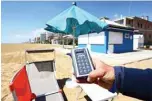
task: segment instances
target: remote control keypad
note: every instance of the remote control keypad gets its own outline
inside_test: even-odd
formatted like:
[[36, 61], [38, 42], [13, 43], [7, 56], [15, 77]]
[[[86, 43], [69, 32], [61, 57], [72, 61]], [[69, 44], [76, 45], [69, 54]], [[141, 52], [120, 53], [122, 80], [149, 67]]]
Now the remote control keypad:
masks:
[[89, 74], [91, 72], [91, 68], [87, 55], [85, 51], [84, 50], [81, 52], [76, 53], [76, 59], [79, 73], [81, 75]]

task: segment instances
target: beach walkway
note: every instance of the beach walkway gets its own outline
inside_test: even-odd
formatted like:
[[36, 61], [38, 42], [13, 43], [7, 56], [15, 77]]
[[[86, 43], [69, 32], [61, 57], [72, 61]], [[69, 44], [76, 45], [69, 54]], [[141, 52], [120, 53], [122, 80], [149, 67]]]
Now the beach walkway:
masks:
[[150, 50], [139, 50], [141, 51], [132, 52], [117, 54], [104, 54], [92, 52], [91, 53], [92, 56], [100, 58], [103, 62], [108, 63], [110, 65], [125, 65], [131, 63], [145, 60], [150, 59], [152, 59], [152, 51]]
[[[135, 62], [141, 61], [149, 59], [152, 59], [152, 50], [137, 50], [139, 51], [131, 52], [124, 53], [114, 54], [105, 54], [101, 53], [91, 52], [91, 56], [94, 57], [96, 57], [100, 59], [104, 62], [110, 65], [124, 65], [129, 64]], [[70, 49], [56, 48], [55, 49], [56, 51], [64, 54], [70, 53], [71, 51]]]

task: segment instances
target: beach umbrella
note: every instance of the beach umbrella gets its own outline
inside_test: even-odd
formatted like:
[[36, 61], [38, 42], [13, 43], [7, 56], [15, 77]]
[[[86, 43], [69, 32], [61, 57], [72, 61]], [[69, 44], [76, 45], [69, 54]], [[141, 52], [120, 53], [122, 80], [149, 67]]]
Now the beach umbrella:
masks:
[[[101, 21], [96, 17], [82, 9], [76, 6], [76, 2], [74, 2], [72, 6], [59, 14], [52, 19], [50, 20], [46, 23], [47, 27], [46, 26], [45, 30], [57, 33], [67, 34], [71, 34], [75, 37], [78, 37], [79, 35], [88, 34], [93, 32], [97, 32], [98, 33], [102, 31], [102, 30], [108, 26], [106, 23]], [[74, 46], [74, 41], [76, 40], [73, 40], [73, 44]]]

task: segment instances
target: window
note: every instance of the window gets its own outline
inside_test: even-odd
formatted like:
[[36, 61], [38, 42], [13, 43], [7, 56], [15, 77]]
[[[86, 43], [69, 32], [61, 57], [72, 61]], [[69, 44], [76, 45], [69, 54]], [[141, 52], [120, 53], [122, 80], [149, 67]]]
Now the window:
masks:
[[141, 23], [141, 29], [143, 27]]
[[121, 32], [114, 32], [110, 31], [109, 34], [109, 44], [123, 44], [123, 33]]
[[137, 24], [138, 28], [143, 28], [143, 24], [142, 24], [138, 22]]
[[80, 35], [78, 38], [78, 44], [89, 44], [87, 43], [92, 44], [104, 44], [105, 43], [104, 39], [105, 41], [105, 33], [103, 32], [99, 32], [101, 33], [90, 33], [88, 37], [88, 34]]
[[139, 21], [137, 24], [138, 28], [140, 27]]
[[131, 22], [132, 21], [128, 20], [128, 24], [131, 24]]

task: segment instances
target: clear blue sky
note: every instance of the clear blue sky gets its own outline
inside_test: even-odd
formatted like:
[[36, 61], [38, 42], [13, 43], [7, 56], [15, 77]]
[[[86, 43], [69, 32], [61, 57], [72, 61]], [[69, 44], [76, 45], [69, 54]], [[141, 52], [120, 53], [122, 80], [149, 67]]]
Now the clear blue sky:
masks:
[[[33, 36], [33, 33], [37, 33], [39, 29], [43, 28], [45, 27], [45, 23], [64, 10], [71, 6], [72, 2], [72, 1], [65, 2], [61, 2], [57, 1], [56, 2], [50, 1], [24, 1], [26, 2], [12, 1], [14, 2], [3, 1], [2, 4], [2, 43], [17, 43], [27, 41]], [[112, 1], [94, 1], [96, 2], [90, 1], [88, 2], [84, 1], [80, 1], [82, 2], [77, 2], [77, 6], [78, 6], [83, 9], [96, 16], [97, 17], [101, 17], [106, 16], [112, 19], [118, 18], [122, 15], [123, 16], [140, 16], [144, 15], [147, 16], [147, 14], [152, 22], [152, 1], [147, 2], [145, 1], [134, 2], [128, 1], [129, 2], [117, 1], [118, 2]]]

